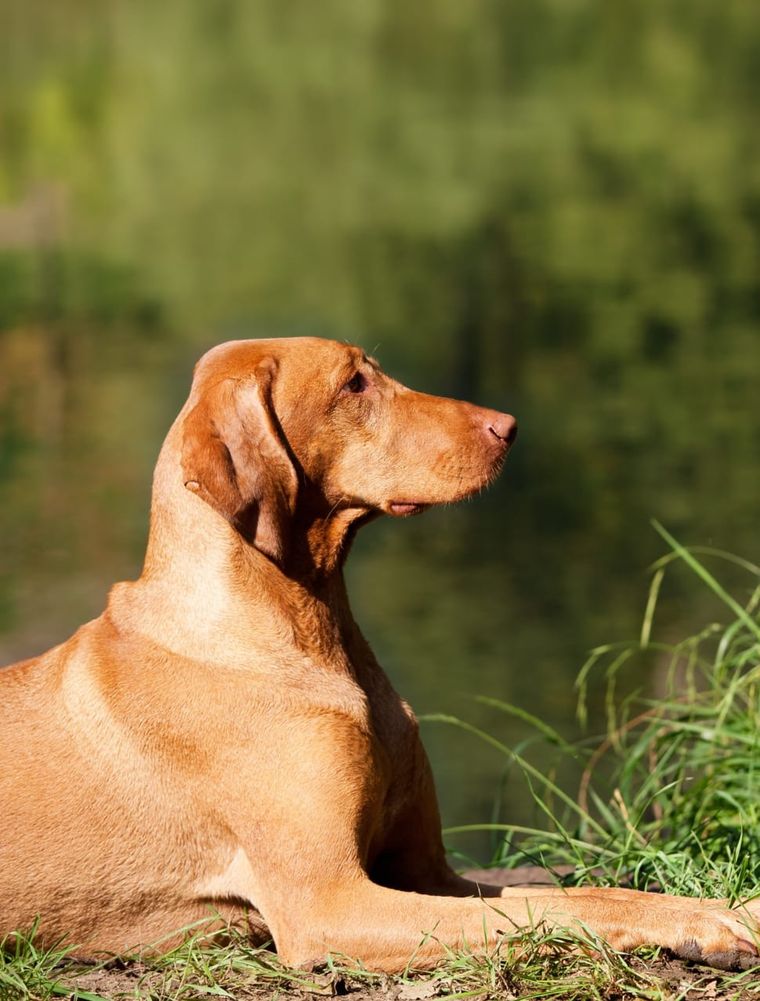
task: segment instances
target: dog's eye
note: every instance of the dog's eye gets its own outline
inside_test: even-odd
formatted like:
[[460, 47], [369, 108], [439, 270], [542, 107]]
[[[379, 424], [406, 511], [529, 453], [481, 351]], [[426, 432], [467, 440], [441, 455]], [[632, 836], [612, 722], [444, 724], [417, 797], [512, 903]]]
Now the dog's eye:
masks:
[[361, 372], [356, 372], [348, 382], [344, 385], [344, 390], [350, 393], [356, 394], [361, 393], [367, 388], [367, 380]]

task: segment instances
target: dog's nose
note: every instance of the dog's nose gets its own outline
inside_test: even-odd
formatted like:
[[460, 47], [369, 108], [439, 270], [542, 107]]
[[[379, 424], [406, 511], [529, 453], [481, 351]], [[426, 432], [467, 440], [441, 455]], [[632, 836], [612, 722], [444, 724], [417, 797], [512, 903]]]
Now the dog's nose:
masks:
[[487, 420], [487, 427], [489, 432], [503, 443], [510, 445], [513, 443], [517, 435], [517, 424], [516, 420], [512, 415], [493, 412], [489, 416]]

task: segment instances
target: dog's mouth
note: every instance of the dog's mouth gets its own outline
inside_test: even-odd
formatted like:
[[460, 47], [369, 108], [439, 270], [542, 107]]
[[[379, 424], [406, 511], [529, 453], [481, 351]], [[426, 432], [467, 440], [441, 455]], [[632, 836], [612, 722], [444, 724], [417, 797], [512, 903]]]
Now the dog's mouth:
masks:
[[498, 475], [503, 467], [508, 449], [504, 449], [492, 460], [488, 469], [482, 471], [456, 469], [455, 475], [451, 476], [451, 491], [445, 488], [432, 491], [431, 499], [423, 500], [404, 498], [383, 503], [380, 508], [387, 514], [398, 517], [406, 517], [420, 514], [435, 506], [457, 503], [476, 495], [489, 485]]
[[419, 514], [428, 508], [431, 504], [422, 502], [410, 501], [394, 501], [389, 504], [389, 513], [398, 516], [407, 516]]

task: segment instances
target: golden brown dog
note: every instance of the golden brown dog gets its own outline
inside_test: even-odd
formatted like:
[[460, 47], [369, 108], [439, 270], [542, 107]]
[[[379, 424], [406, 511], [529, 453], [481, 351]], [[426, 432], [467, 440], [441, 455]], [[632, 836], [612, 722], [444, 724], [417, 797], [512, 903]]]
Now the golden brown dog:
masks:
[[253, 936], [272, 937], [285, 962], [311, 964], [334, 952], [356, 957], [373, 969], [399, 970], [416, 950], [417, 962], [435, 963], [447, 946], [478, 946], [527, 923], [584, 923], [620, 949], [655, 943], [720, 966], [743, 965], [757, 955], [745, 919], [721, 904], [610, 889], [495, 888], [468, 882], [453, 873], [444, 857], [434, 785], [413, 714], [392, 688], [351, 616], [341, 569], [355, 528], [381, 513], [400, 516], [470, 496], [497, 475], [516, 431], [513, 417], [464, 403], [415, 393], [389, 378], [357, 348], [315, 338], [234, 342], [213, 349], [198, 364], [189, 399], [166, 439], [156, 468], [149, 545], [141, 579], [113, 587], [106, 611], [57, 648], [0, 672], [0, 934], [28, 926], [41, 915], [40, 934], [77, 943], [80, 952], [117, 951], [154, 942], [216, 910], [226, 919], [248, 922]]

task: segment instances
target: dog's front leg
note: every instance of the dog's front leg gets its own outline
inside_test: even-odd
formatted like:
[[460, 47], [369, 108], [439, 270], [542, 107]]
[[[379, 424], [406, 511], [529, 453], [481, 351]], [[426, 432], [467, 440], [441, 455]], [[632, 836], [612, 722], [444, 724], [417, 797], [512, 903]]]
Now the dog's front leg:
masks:
[[588, 929], [619, 949], [628, 950], [643, 945], [665, 946], [680, 956], [722, 968], [739, 968], [753, 965], [757, 955], [747, 923], [737, 913], [700, 901], [627, 891], [591, 889], [526, 892], [519, 888], [507, 888], [499, 899], [441, 897], [393, 890], [374, 884], [361, 874], [315, 888], [301, 898], [308, 907], [275, 908], [279, 913], [267, 916], [280, 956], [292, 965], [309, 966], [323, 961], [330, 955], [342, 955], [360, 960], [369, 970], [401, 971], [411, 960], [416, 967], [433, 967], [451, 948], [485, 951], [521, 929], [540, 926]]

